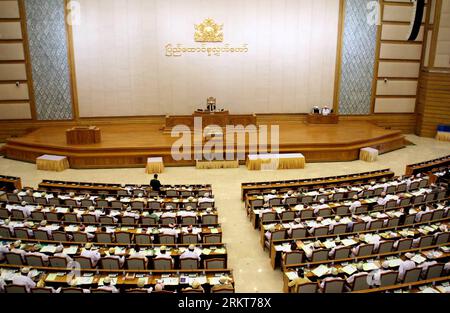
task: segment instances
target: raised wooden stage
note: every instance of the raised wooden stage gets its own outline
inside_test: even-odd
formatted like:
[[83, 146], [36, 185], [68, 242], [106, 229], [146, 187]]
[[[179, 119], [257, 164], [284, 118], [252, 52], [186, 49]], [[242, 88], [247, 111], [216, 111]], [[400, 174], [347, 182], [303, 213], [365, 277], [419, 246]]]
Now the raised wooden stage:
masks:
[[[148, 157], [163, 156], [165, 165], [172, 166], [196, 165], [193, 159], [189, 161], [174, 161], [171, 155], [172, 144], [179, 138], [173, 138], [162, 130], [161, 125], [134, 124], [100, 125], [102, 133], [102, 142], [98, 144], [70, 146], [66, 144], [66, 138], [65, 134], [67, 127], [60, 126], [40, 128], [22, 137], [9, 139], [3, 148], [3, 152], [7, 158], [30, 162], [34, 162], [38, 156], [45, 154], [68, 156], [71, 168], [109, 168], [132, 167], [145, 167]], [[342, 121], [335, 125], [313, 125], [286, 122], [280, 123], [280, 153], [286, 153], [301, 152], [306, 158], [306, 162], [343, 161], [350, 161], [359, 159], [359, 149], [363, 147], [373, 147], [384, 153], [404, 147], [405, 143], [404, 137], [400, 131], [387, 130], [365, 121]], [[234, 152], [248, 150], [248, 143], [244, 146], [235, 146]]]

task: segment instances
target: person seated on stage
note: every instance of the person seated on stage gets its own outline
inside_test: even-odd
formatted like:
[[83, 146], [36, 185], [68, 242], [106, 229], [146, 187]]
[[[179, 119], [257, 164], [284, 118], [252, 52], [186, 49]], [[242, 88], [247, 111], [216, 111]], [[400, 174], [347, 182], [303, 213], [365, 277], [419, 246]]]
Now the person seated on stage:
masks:
[[297, 275], [298, 277], [293, 280], [289, 282], [288, 287], [295, 287], [295, 290], [297, 290], [299, 285], [301, 285], [312, 282], [304, 275], [304, 270], [301, 268], [300, 267], [297, 271]]
[[314, 106], [312, 110], [312, 113], [315, 114], [320, 114], [320, 108], [318, 106]]
[[332, 112], [332, 110], [327, 107], [329, 106], [325, 106], [322, 110], [322, 114], [323, 116], [327, 116], [331, 114]]
[[98, 287], [99, 290], [109, 291], [113, 293], [119, 293], [119, 291], [112, 283], [112, 281], [110, 277], [105, 277], [103, 281], [103, 285], [102, 287]]
[[162, 186], [159, 180], [158, 179], [158, 174], [154, 174], [154, 178], [150, 181], [150, 186], [152, 187], [153, 191], [158, 191], [158, 192], [160, 191]]
[[216, 99], [212, 97], [211, 97], [207, 99], [207, 111], [213, 112], [216, 111]]
[[180, 255], [180, 259], [193, 258], [197, 259], [199, 262], [201, 259], [198, 253], [196, 252], [195, 251], [195, 245], [191, 244], [190, 246], [189, 244], [188, 250], [187, 250]]
[[21, 270], [21, 274], [19, 275], [14, 276], [12, 280], [12, 284], [16, 285], [23, 286], [25, 287], [27, 292], [29, 293], [31, 288], [35, 288], [36, 287], [36, 283], [32, 280], [30, 273], [31, 269], [28, 267], [23, 267]]
[[203, 293], [205, 292], [201, 284], [196, 280], [194, 280], [191, 285], [192, 286], [182, 289], [182, 292], [194, 290], [201, 291]]
[[232, 284], [232, 279], [229, 277], [225, 276], [221, 276], [219, 279], [219, 285], [214, 285], [211, 289], [211, 291], [215, 291], [225, 289], [234, 289], [233, 285]]

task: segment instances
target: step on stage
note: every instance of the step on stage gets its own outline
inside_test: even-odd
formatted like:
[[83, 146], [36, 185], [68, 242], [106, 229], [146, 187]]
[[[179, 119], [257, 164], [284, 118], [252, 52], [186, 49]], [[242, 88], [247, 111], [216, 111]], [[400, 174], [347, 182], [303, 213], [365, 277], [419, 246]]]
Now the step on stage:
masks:
[[[172, 144], [181, 138], [173, 138], [158, 125], [134, 124], [100, 126], [102, 139], [101, 143], [89, 145], [67, 145], [66, 140], [66, 131], [68, 127], [44, 127], [36, 130], [22, 137], [9, 139], [3, 149], [4, 155], [8, 158], [35, 163], [37, 157], [46, 154], [68, 156], [71, 169], [97, 168], [145, 167], [148, 157], [162, 156], [166, 166], [190, 166], [195, 165], [194, 159], [177, 161], [172, 158], [171, 152]], [[405, 147], [405, 140], [400, 131], [387, 130], [365, 121], [342, 121], [338, 124], [326, 125], [317, 125], [287, 122], [280, 123], [280, 153], [302, 153], [306, 158], [306, 162], [345, 161], [357, 160], [359, 156], [359, 149], [365, 147], [373, 147], [384, 153]], [[244, 146], [235, 145], [232, 152], [236, 153], [245, 151], [248, 155], [248, 140]], [[270, 144], [270, 134], [267, 139]]]

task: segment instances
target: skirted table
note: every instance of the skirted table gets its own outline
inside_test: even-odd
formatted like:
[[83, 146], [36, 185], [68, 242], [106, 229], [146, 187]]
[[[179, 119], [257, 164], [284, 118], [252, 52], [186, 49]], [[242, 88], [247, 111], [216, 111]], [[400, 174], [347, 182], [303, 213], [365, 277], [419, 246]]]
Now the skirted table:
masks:
[[164, 171], [164, 167], [163, 158], [161, 157], [155, 157], [153, 158], [149, 158], [147, 159], [147, 163], [146, 170], [147, 174], [161, 173]]
[[64, 156], [48, 155], [42, 155], [36, 159], [36, 165], [38, 170], [52, 171], [56, 171], [58, 172], [66, 170], [66, 169], [70, 168], [68, 159]]
[[442, 141], [450, 141], [450, 125], [439, 125], [437, 130], [436, 139]]
[[303, 169], [305, 166], [305, 157], [300, 153], [293, 153], [291, 154], [262, 154], [258, 155], [250, 154], [247, 159], [246, 165], [248, 170], [269, 170], [292, 169]]
[[233, 168], [238, 168], [239, 166], [239, 161], [237, 160], [231, 160], [233, 161], [225, 160], [214, 160], [212, 161], [196, 161], [196, 168], [199, 169], [212, 169]]
[[364, 148], [363, 147], [360, 151], [360, 160], [362, 160], [368, 162], [374, 162], [377, 160], [379, 153], [380, 152], [376, 149], [368, 147]]

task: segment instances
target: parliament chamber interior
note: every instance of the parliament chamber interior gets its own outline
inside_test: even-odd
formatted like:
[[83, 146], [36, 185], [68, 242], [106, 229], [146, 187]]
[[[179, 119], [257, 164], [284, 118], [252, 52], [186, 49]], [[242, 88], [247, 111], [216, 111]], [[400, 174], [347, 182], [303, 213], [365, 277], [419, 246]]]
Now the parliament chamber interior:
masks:
[[0, 0], [0, 293], [79, 294], [211, 294], [412, 293], [450, 293], [450, 0], [212, 0]]

